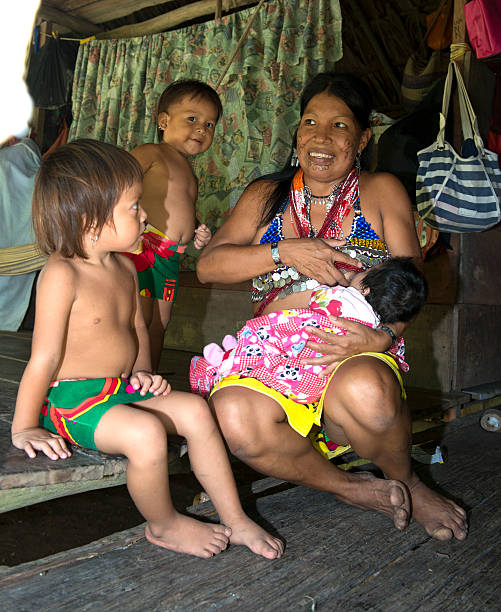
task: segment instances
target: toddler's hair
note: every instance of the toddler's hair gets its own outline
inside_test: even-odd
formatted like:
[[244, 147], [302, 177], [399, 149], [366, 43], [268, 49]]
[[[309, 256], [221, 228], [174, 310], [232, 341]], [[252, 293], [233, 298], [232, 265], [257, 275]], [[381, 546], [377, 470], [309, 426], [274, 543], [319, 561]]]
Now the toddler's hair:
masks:
[[60, 147], [44, 159], [36, 177], [33, 196], [32, 215], [34, 230], [39, 246], [44, 253], [60, 252], [62, 256], [87, 258], [83, 243], [84, 235], [92, 229], [98, 234], [107, 222], [112, 221], [114, 208], [124, 191], [142, 181], [143, 175], [140, 165], [132, 155], [116, 146], [90, 139], [80, 139]]
[[[185, 97], [202, 99], [212, 103], [217, 110], [217, 120], [219, 120], [223, 110], [221, 101], [218, 94], [212, 87], [205, 83], [197, 80], [178, 80], [170, 84], [163, 92], [160, 97], [157, 107], [157, 120], [161, 112], [167, 112], [170, 106]], [[163, 130], [157, 126], [157, 131], [160, 142], [162, 139]]]
[[426, 301], [427, 295], [427, 281], [409, 257], [397, 257], [388, 260], [370, 269], [362, 280], [362, 286], [369, 289], [369, 293], [365, 297], [367, 301], [373, 308], [380, 318], [382, 323], [408, 322], [417, 314]]

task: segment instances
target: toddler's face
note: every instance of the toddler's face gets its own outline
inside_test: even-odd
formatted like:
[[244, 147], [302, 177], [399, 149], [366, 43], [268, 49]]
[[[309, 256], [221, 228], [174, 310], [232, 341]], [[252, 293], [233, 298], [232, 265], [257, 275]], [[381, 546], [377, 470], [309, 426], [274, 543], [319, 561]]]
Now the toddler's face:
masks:
[[146, 215], [140, 204], [140, 199], [142, 195], [142, 184], [136, 182], [130, 188], [123, 192], [113, 210], [113, 216], [112, 221], [105, 224], [101, 232], [99, 239], [100, 244], [104, 244], [108, 247], [110, 251], [131, 252], [137, 250], [145, 227]]
[[160, 113], [158, 120], [159, 126], [163, 130], [163, 141], [169, 144], [184, 156], [195, 155], [205, 152], [212, 143], [214, 132], [218, 117], [218, 110], [212, 102], [198, 97], [186, 96], [169, 106], [168, 111]]

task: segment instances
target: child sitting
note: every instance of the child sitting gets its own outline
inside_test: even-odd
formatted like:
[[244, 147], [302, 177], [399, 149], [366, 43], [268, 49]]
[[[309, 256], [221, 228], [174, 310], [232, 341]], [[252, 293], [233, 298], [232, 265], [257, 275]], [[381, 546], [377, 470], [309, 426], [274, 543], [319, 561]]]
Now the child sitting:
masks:
[[[142, 171], [134, 156], [114, 146], [90, 140], [78, 140], [58, 149], [43, 161], [36, 180], [33, 201], [33, 222], [39, 246], [50, 255], [39, 279], [31, 357], [21, 380], [12, 427], [12, 443], [33, 458], [38, 449], [54, 460], [70, 457], [67, 442], [113, 454], [123, 454], [128, 458], [127, 485], [135, 504], [147, 521], [145, 534], [150, 542], [175, 551], [208, 557], [223, 551], [229, 542], [247, 545], [256, 553], [271, 559], [282, 555], [283, 545], [247, 517], [241, 507], [223, 442], [206, 402], [195, 395], [173, 391], [162, 377], [151, 372], [148, 336], [138, 298], [137, 277], [133, 264], [119, 252], [136, 250], [145, 229], [146, 214], [141, 207]], [[186, 437], [192, 469], [216, 507], [223, 525], [204, 523], [178, 513], [171, 502], [168, 478], [167, 432]]]
[[147, 214], [150, 225], [146, 228], [141, 252], [132, 255], [138, 274], [142, 308], [149, 332], [153, 371], [157, 371], [163, 345], [165, 332], [177, 294], [180, 255], [186, 248], [186, 243], [194, 238], [194, 248], [201, 249], [210, 241], [211, 233], [205, 224], [195, 229], [195, 204], [197, 197], [197, 181], [188, 158], [205, 152], [211, 145], [216, 124], [222, 112], [222, 107], [218, 94], [209, 86], [196, 80], [175, 81], [165, 89], [159, 100], [157, 113], [159, 144], [148, 143], [135, 148], [132, 153], [140, 163], [144, 173], [142, 204]]
[[[193, 357], [190, 370], [190, 383], [193, 391], [207, 396], [216, 389], [221, 381], [232, 376], [243, 386], [249, 386], [268, 395], [276, 391], [290, 400], [286, 410], [290, 425], [301, 435], [306, 436], [315, 422], [315, 414], [320, 413], [316, 406], [330, 378], [322, 375], [324, 366], [304, 363], [321, 355], [308, 347], [307, 343], [311, 338], [307, 328], [315, 327], [341, 335], [346, 331], [331, 320], [332, 316], [347, 318], [374, 327], [385, 324], [382, 328], [393, 334], [387, 324], [410, 321], [426, 301], [426, 280], [409, 258], [393, 258], [360, 273], [347, 273], [351, 277], [350, 287], [320, 285], [310, 293], [306, 307], [270, 313], [248, 320], [235, 339], [227, 335], [222, 343], [225, 351], [213, 343], [204, 348], [204, 358]], [[403, 338], [391, 346], [390, 353], [404, 372], [409, 368], [404, 360]], [[295, 410], [295, 404], [312, 405], [308, 414]], [[392, 358], [386, 361], [400, 377]], [[384, 359], [386, 354], [372, 354]], [[303, 420], [299, 414], [307, 414]]]

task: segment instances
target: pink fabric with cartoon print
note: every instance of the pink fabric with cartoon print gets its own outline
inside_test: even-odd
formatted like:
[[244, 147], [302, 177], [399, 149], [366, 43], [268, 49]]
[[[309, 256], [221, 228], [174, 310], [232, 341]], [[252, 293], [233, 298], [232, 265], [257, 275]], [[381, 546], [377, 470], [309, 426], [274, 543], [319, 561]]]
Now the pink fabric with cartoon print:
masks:
[[[211, 348], [210, 352], [218, 363], [211, 363], [206, 358], [194, 357], [190, 370], [190, 383], [193, 391], [207, 396], [216, 382], [232, 374], [254, 378], [290, 398], [302, 403], [317, 402], [329, 378], [319, 378], [324, 366], [302, 364], [303, 360], [320, 355], [305, 346], [310, 337], [305, 328], [309, 326], [319, 327], [333, 333], [344, 334], [344, 329], [334, 326], [328, 317], [332, 315], [344, 317], [374, 327], [379, 324], [379, 319], [360, 292], [354, 288], [319, 286], [312, 293], [308, 308], [280, 311], [257, 317], [246, 322], [245, 326], [238, 332], [237, 343], [233, 349], [225, 352]], [[404, 370], [406, 365], [403, 359], [403, 346], [400, 355], [394, 354]]]

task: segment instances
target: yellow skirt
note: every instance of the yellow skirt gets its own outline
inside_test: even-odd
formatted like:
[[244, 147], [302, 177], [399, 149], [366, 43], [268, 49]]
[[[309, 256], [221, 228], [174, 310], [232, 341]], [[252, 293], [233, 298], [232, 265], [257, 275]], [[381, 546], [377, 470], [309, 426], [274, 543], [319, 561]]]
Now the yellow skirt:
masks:
[[332, 379], [339, 367], [348, 360], [360, 356], [369, 356], [379, 359], [384, 362], [393, 370], [400, 384], [403, 399], [407, 399], [401, 375], [395, 359], [386, 353], [368, 352], [363, 352], [347, 358], [339, 363], [329, 377], [319, 401], [308, 404], [301, 404], [290, 398], [286, 397], [274, 389], [267, 386], [258, 380], [250, 377], [242, 377], [238, 374], [231, 375], [219, 381], [213, 388], [210, 394], [211, 398], [218, 390], [232, 386], [244, 387], [263, 394], [274, 400], [281, 406], [285, 413], [290, 427], [303, 437], [309, 436], [314, 446], [318, 451], [329, 459], [340, 455], [350, 450], [351, 446], [338, 446], [332, 451], [326, 446], [323, 433], [315, 427], [321, 428], [321, 423], [325, 394]]

